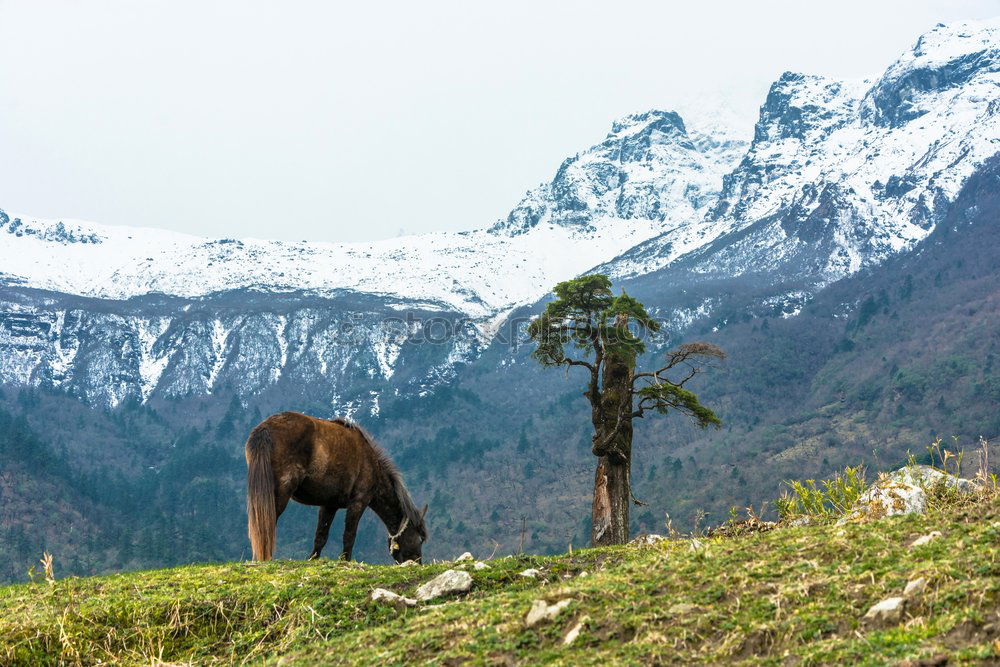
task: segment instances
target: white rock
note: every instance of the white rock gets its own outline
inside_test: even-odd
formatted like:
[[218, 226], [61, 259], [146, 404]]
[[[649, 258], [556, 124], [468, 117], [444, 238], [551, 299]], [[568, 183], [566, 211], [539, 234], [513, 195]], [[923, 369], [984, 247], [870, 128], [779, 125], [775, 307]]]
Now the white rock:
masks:
[[452, 594], [468, 592], [472, 585], [472, 577], [468, 572], [457, 570], [448, 570], [418, 588], [415, 593], [417, 601], [425, 601]]
[[410, 567], [419, 565], [420, 564], [416, 561], [411, 559], [398, 564], [400, 565], [398, 566]]
[[942, 537], [942, 532], [935, 530], [914, 540], [910, 545], [911, 548], [923, 546], [936, 539]]
[[864, 619], [871, 622], [890, 624], [897, 622], [901, 619], [906, 600], [902, 597], [891, 597], [881, 601], [869, 609], [865, 614]]
[[539, 578], [543, 575], [540, 570], [533, 568], [529, 568], [519, 573], [518, 577], [519, 576], [527, 578], [531, 578], [535, 579]]
[[925, 590], [927, 583], [926, 577], [919, 577], [912, 580], [907, 583], [904, 589], [903, 595], [907, 598], [920, 595]]
[[473, 564], [473, 568], [478, 571], [481, 570], [489, 569], [491, 567], [490, 566], [483, 562], [477, 561]]
[[666, 540], [667, 538], [661, 535], [655, 534], [646, 534], [638, 536], [631, 541], [630, 544], [638, 546], [649, 546], [654, 545]]
[[413, 607], [417, 605], [417, 600], [404, 597], [386, 589], [376, 588], [371, 592], [371, 600], [377, 602], [388, 604], [398, 608]]
[[940, 485], [964, 493], [974, 490], [977, 486], [974, 482], [944, 473], [930, 466], [919, 465], [904, 467], [886, 476], [875, 483], [860, 497], [855, 509], [843, 518], [841, 522], [870, 518], [916, 513], [921, 514], [926, 510], [927, 491]]
[[453, 561], [455, 562], [471, 561], [475, 559], [470, 552], [465, 552]]
[[703, 542], [695, 538], [690, 540], [689, 546], [690, 550], [695, 552], [699, 551], [704, 550], [705, 546]]
[[564, 599], [550, 605], [543, 600], [535, 600], [526, 617], [525, 621], [526, 627], [532, 627], [543, 621], [549, 621], [555, 619], [563, 609], [567, 607], [572, 603], [573, 599]]
[[585, 623], [589, 620], [587, 616], [579, 620], [569, 631], [564, 638], [563, 643], [564, 646], [569, 646], [577, 639]]

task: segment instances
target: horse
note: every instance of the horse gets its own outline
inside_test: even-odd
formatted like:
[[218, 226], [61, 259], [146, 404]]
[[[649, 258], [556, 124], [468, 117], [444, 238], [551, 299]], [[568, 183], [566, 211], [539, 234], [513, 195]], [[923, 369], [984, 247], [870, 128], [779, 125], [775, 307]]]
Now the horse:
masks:
[[252, 430], [246, 442], [248, 531], [255, 560], [271, 560], [275, 545], [276, 522], [291, 499], [303, 504], [319, 507], [318, 523], [310, 559], [318, 558], [327, 541], [330, 526], [338, 509], [347, 509], [341, 558], [351, 560], [359, 520], [367, 507], [371, 507], [389, 530], [388, 549], [397, 563], [422, 560], [422, 546], [428, 537], [424, 521], [427, 508], [417, 510], [396, 466], [365, 430], [351, 420], [340, 418], [328, 420], [291, 412], [269, 416]]

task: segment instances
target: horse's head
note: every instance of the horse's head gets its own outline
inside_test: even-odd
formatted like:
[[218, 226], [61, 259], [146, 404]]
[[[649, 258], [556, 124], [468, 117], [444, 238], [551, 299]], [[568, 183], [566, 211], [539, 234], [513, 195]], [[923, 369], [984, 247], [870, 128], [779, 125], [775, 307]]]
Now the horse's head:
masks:
[[408, 561], [422, 562], [422, 546], [427, 537], [426, 530], [423, 519], [427, 511], [426, 504], [419, 517], [419, 521], [411, 522], [408, 518], [404, 518], [397, 533], [388, 537], [388, 544], [390, 553], [396, 562], [401, 563]]

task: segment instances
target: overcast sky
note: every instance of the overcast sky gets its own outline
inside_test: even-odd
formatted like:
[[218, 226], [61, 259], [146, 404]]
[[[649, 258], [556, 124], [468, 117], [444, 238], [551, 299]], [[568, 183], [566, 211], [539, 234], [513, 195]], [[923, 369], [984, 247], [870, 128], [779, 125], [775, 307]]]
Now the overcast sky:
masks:
[[786, 69], [854, 79], [879, 72], [935, 23], [1000, 15], [1000, 0], [890, 1], [574, 2], [434, 2], [283, 2], [0, 0], [0, 208], [35, 217], [80, 218], [104, 223], [162, 227], [203, 235], [325, 240], [366, 240], [427, 231], [469, 229], [491, 224], [515, 205], [525, 190], [550, 177], [564, 158], [601, 140], [616, 116], [641, 110], [702, 105], [721, 98], [749, 128], [769, 83]]

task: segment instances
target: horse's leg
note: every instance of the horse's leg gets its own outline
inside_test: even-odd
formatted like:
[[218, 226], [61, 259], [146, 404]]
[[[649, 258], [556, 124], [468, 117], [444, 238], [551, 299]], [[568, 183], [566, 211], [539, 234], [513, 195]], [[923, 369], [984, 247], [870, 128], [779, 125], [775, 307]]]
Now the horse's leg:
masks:
[[342, 558], [349, 561], [352, 559], [352, 554], [359, 521], [366, 507], [364, 503], [356, 501], [348, 505], [345, 521], [345, 527], [343, 537], [343, 549]]
[[274, 517], [275, 525], [274, 529], [277, 530], [277, 521], [285, 510], [292, 495], [292, 491], [287, 484], [278, 484], [275, 489], [274, 493], [275, 509], [275, 515]]
[[320, 554], [328, 539], [329, 529], [338, 508], [322, 506], [319, 510], [317, 528], [312, 552], [309, 557], [310, 560], [319, 558]]
[[278, 519], [286, 508], [289, 501], [292, 495], [292, 491], [281, 486], [275, 489], [275, 522]]

